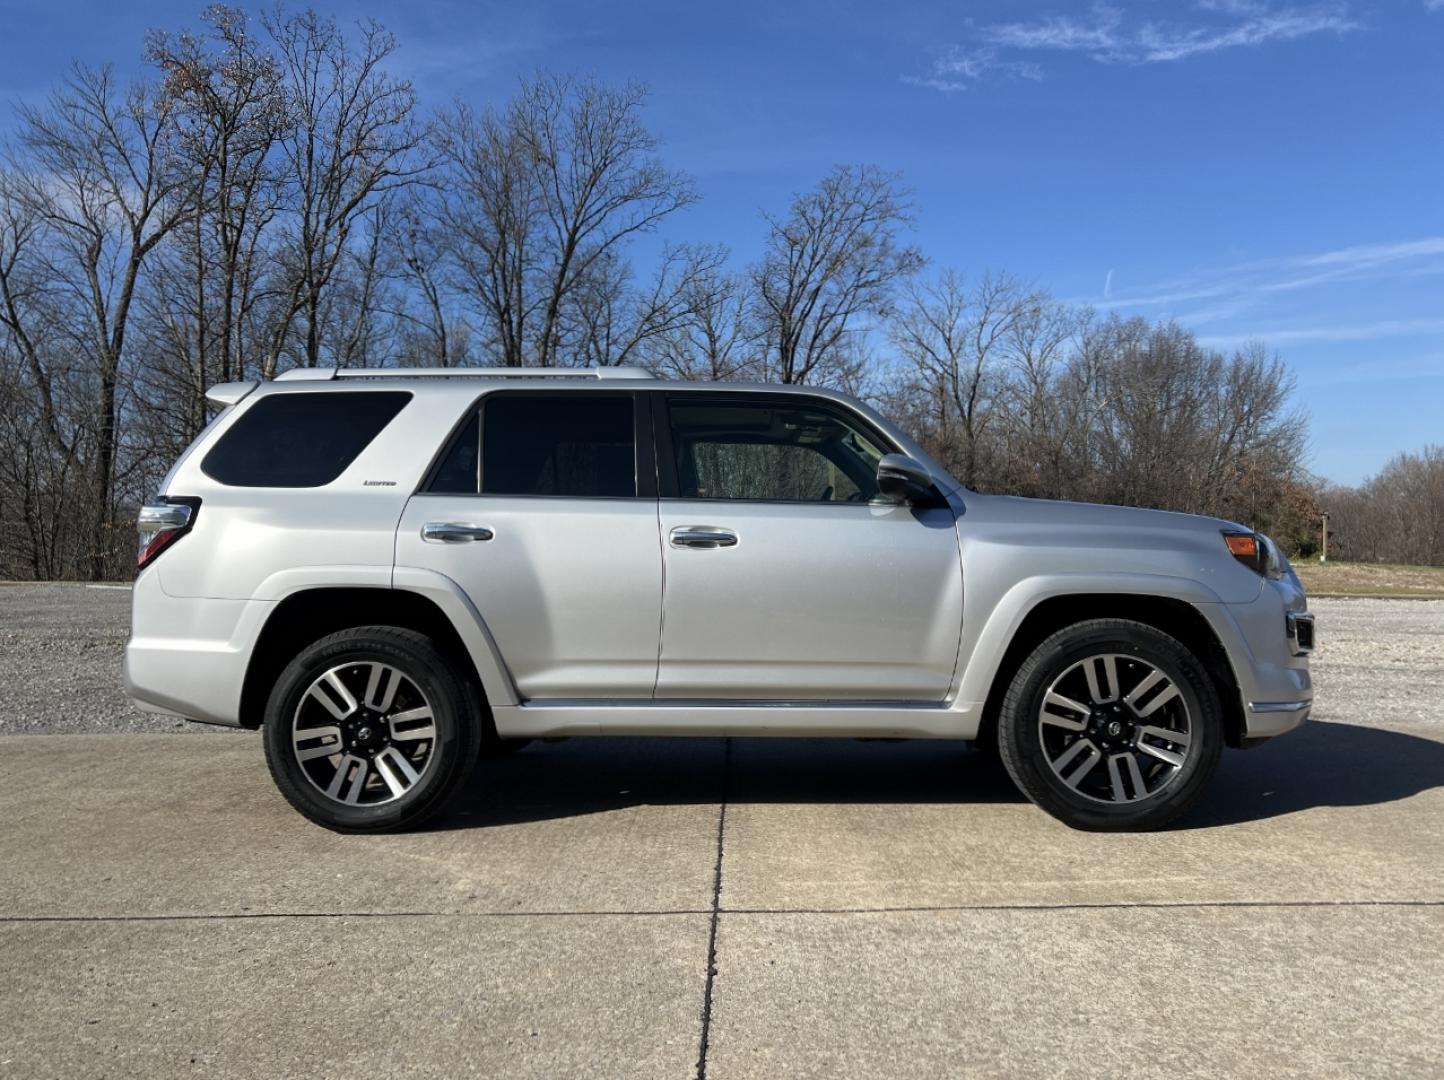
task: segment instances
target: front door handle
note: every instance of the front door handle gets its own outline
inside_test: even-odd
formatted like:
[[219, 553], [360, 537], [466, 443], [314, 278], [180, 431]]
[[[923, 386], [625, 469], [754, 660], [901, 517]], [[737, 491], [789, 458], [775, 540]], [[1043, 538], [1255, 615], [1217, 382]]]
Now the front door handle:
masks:
[[673, 547], [710, 548], [735, 546], [738, 542], [738, 534], [728, 529], [710, 526], [687, 526], [671, 529], [670, 540]]
[[421, 528], [422, 539], [429, 542], [446, 543], [460, 543], [491, 540], [495, 534], [490, 528], [466, 523], [442, 522], [427, 522]]

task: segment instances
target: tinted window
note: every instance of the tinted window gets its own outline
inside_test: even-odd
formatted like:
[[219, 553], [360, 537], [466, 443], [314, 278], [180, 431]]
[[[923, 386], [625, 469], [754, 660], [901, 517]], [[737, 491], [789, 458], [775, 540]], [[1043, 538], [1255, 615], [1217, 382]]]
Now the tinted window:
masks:
[[476, 494], [479, 490], [479, 413], [473, 412], [469, 419], [458, 433], [437, 467], [427, 491], [437, 493]]
[[[569, 393], [552, 395], [500, 395], [486, 399], [482, 407], [480, 484], [482, 494], [590, 497], [632, 497], [636, 495], [636, 463], [633, 401], [630, 395], [589, 395]], [[451, 457], [465, 454], [454, 447], [442, 470], [459, 477], [465, 465], [450, 466]]]
[[265, 396], [248, 409], [221, 437], [202, 462], [202, 471], [222, 484], [237, 486], [298, 488], [322, 486], [335, 480], [411, 399], [409, 392], [350, 392], [282, 393]]
[[713, 400], [671, 402], [669, 409], [680, 496], [687, 498], [815, 502], [867, 502], [877, 495], [876, 464], [884, 452], [872, 437], [840, 414], [822, 408], [741, 400], [730, 402]]

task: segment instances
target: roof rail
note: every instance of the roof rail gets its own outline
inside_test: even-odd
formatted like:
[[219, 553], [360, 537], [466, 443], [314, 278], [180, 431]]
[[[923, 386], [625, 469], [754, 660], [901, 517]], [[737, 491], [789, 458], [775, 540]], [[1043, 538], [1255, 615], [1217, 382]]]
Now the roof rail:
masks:
[[475, 368], [468, 367], [428, 368], [294, 368], [275, 376], [278, 381], [349, 379], [472, 378], [573, 380], [603, 380], [654, 379], [652, 373], [642, 368], [630, 366], [593, 368], [543, 368], [509, 367]]

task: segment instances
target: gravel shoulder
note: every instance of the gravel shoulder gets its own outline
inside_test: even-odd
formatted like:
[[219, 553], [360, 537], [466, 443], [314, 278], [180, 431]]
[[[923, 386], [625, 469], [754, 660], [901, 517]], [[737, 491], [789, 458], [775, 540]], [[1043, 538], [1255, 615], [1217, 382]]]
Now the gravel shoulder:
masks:
[[[0, 735], [123, 732], [215, 733], [222, 730], [140, 712], [129, 704], [121, 687], [120, 666], [127, 635], [131, 594], [127, 586], [98, 586], [70, 583], [0, 584]], [[1444, 714], [1444, 602], [1423, 600], [1318, 598], [1310, 603], [1319, 620], [1319, 648], [1314, 665], [1317, 695], [1316, 718], [1367, 726], [1442, 722]]]
[[129, 586], [64, 583], [0, 583], [0, 734], [114, 733], [119, 732], [202, 732], [223, 730], [141, 712], [129, 704], [121, 683], [121, 662], [129, 630], [131, 594]]

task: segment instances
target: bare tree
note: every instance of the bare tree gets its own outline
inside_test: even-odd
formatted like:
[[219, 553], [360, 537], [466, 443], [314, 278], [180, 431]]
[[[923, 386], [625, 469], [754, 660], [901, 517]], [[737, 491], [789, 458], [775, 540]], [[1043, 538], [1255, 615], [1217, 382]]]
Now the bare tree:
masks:
[[678, 296], [679, 317], [663, 332], [649, 339], [644, 346], [644, 364], [677, 378], [716, 381], [729, 380], [760, 373], [759, 341], [748, 277], [725, 270], [726, 251], [717, 248], [714, 259], [689, 277]]
[[890, 327], [892, 343], [925, 383], [929, 400], [935, 403], [935, 424], [932, 438], [966, 486], [977, 484], [983, 440], [1008, 374], [1004, 365], [1020, 355], [1019, 346], [1031, 343], [1032, 337], [1017, 332], [1025, 320], [1037, 322], [1044, 300], [1011, 277], [986, 274], [969, 290], [961, 274], [947, 269], [933, 282], [910, 287], [904, 307]]
[[924, 260], [917, 248], [899, 245], [896, 234], [911, 221], [911, 209], [897, 177], [870, 166], [837, 166], [814, 190], [796, 196], [786, 218], [768, 217], [768, 236], [762, 261], [754, 271], [758, 318], [767, 342], [768, 375], [781, 383], [827, 381], [846, 354], [847, 336], [867, 330], [870, 318], [883, 319], [891, 313], [894, 287], [921, 268]]
[[1444, 566], [1444, 445], [1427, 445], [1416, 453], [1401, 453], [1389, 461], [1380, 472], [1356, 487], [1331, 486], [1320, 494], [1319, 503], [1329, 511], [1331, 557], [1363, 561]]
[[263, 367], [264, 376], [274, 375], [298, 317], [301, 323], [300, 363], [314, 367], [322, 360], [322, 312], [325, 290], [347, 257], [354, 230], [380, 197], [420, 177], [431, 165], [419, 155], [424, 134], [415, 120], [415, 93], [410, 82], [389, 75], [385, 64], [397, 47], [394, 37], [371, 20], [361, 24], [354, 49], [334, 22], [307, 11], [287, 17], [277, 12], [265, 20], [276, 50], [292, 122], [278, 139], [287, 192], [287, 234], [281, 272], [280, 314]]
[[53, 280], [73, 290], [88, 315], [88, 348], [98, 389], [90, 576], [103, 579], [112, 545], [113, 492], [118, 444], [118, 400], [127, 333], [143, 265], [155, 247], [181, 223], [194, 206], [189, 173], [175, 168], [175, 113], [169, 101], [148, 84], [138, 83], [123, 92], [116, 88], [110, 70], [76, 67], [44, 107], [21, 106], [19, 139], [31, 167], [25, 178], [27, 196], [55, 242], [48, 245]]
[[[245, 371], [245, 342], [238, 313], [254, 303], [262, 236], [278, 210], [278, 191], [271, 151], [290, 121], [278, 62], [256, 43], [242, 10], [216, 5], [206, 9], [207, 36], [153, 32], [147, 39], [146, 57], [164, 73], [163, 91], [171, 100], [179, 130], [178, 149], [191, 173], [196, 204], [189, 255], [194, 289], [196, 382], [203, 388], [215, 376], [226, 382]], [[208, 331], [212, 306], [217, 314], [215, 331]]]
[[596, 262], [590, 278], [578, 289], [563, 331], [564, 339], [573, 342], [571, 360], [591, 366], [622, 365], [645, 359], [650, 342], [680, 333], [692, 318], [691, 303], [717, 274], [725, 252], [714, 248], [685, 245], [665, 249], [647, 289], [632, 288], [630, 269], [612, 256]]
[[[697, 198], [689, 178], [664, 167], [655, 154], [657, 140], [640, 121], [647, 90], [639, 84], [611, 87], [589, 78], [540, 75], [525, 81], [505, 109], [480, 112], [458, 103], [440, 122], [440, 146], [452, 172], [446, 211], [457, 277], [475, 305], [502, 364], [560, 365], [582, 344], [572, 332], [594, 320], [600, 304], [617, 305], [628, 277], [622, 254], [626, 244]], [[588, 316], [575, 310], [582, 296], [590, 305]]]
[[403, 283], [403, 293], [414, 295], [415, 303], [408, 303], [404, 295], [394, 313], [403, 326], [402, 335], [408, 343], [403, 350], [404, 362], [445, 367], [465, 362], [465, 332], [460, 332], [450, 309], [446, 264], [448, 245], [445, 227], [437, 224], [442, 210], [434, 192], [418, 187], [398, 206], [396, 242], [399, 248], [400, 266], [399, 275]]

